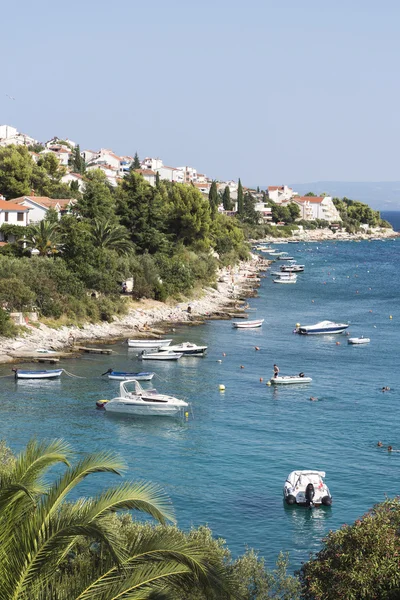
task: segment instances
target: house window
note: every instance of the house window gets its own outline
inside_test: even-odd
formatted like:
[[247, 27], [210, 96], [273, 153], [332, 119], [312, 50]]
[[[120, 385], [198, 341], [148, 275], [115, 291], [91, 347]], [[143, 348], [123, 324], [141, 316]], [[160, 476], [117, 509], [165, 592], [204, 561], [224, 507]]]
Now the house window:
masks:
[[4, 215], [4, 221], [7, 222], [8, 222], [9, 213], [7, 212], [5, 212]]
[[24, 213], [17, 213], [17, 221], [24, 221]]

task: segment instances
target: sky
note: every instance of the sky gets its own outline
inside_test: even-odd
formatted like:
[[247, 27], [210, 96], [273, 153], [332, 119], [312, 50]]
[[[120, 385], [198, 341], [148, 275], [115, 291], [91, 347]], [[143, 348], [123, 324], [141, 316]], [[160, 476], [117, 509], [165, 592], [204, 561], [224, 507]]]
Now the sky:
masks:
[[400, 4], [397, 0], [337, 0], [333, 2], [298, 0], [211, 0], [128, 1], [117, 3], [101, 0], [69, 0], [65, 2], [20, 0], [3, 4], [1, 20], [0, 124], [9, 124], [43, 142], [56, 135], [77, 141], [83, 149], [111, 148], [118, 154], [160, 157], [167, 166], [191, 166], [215, 179], [240, 179], [247, 185], [280, 185], [287, 182], [334, 181], [399, 181], [398, 145], [400, 137], [400, 79], [398, 75]]

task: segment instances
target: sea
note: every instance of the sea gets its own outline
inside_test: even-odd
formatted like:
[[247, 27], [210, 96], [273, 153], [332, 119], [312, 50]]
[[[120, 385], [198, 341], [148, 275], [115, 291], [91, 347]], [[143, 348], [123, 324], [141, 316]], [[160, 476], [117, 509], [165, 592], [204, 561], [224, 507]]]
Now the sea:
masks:
[[[60, 363], [74, 378], [64, 373], [59, 381], [14, 381], [10, 365], [1, 365], [0, 436], [18, 453], [33, 435], [41, 439], [64, 438], [75, 448], [78, 458], [99, 450], [116, 451], [127, 463], [124, 480], [151, 481], [162, 487], [172, 500], [179, 526], [185, 530], [207, 523], [215, 535], [224, 539], [235, 557], [253, 547], [271, 568], [281, 550], [289, 553], [291, 570], [298, 569], [310, 554], [318, 551], [327, 532], [353, 522], [377, 503], [399, 494], [400, 453], [388, 453], [386, 445], [400, 450], [400, 314], [399, 295], [400, 239], [388, 240], [304, 243], [280, 245], [306, 267], [295, 285], [276, 285], [269, 271], [261, 281], [258, 297], [250, 299], [249, 317], [266, 319], [261, 329], [235, 330], [229, 321], [210, 321], [200, 327], [178, 327], [173, 334], [174, 341], [191, 341], [209, 346], [205, 358], [187, 357], [176, 363], [141, 363], [126, 343], [106, 346], [114, 350], [111, 356], [89, 354]], [[153, 369], [157, 376], [152, 380], [158, 389], [191, 402], [188, 418], [141, 418], [113, 416], [95, 408], [96, 400], [116, 397], [119, 383], [101, 376], [110, 368], [131, 371]], [[288, 474], [294, 469], [318, 469], [326, 472], [326, 480], [333, 497], [333, 507], [309, 509], [285, 506], [281, 490]], [[350, 335], [371, 337], [370, 345], [348, 346], [346, 335], [302, 336], [293, 333], [296, 323], [312, 324], [324, 319], [350, 323]], [[276, 362], [282, 375], [303, 372], [312, 378], [312, 383], [278, 388], [266, 385]], [[118, 482], [118, 477], [99, 473], [84, 480], [75, 493], [90, 496]], [[32, 363], [24, 368], [43, 368]], [[381, 392], [386, 385], [391, 391]]]
[[379, 214], [381, 214], [381, 218], [388, 221], [392, 226], [395, 231], [400, 231], [400, 211], [383, 211]]

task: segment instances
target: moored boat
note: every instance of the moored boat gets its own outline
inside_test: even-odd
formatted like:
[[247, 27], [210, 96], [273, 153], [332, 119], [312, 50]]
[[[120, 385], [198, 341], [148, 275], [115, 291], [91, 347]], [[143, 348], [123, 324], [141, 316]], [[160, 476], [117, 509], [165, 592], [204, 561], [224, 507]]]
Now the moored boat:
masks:
[[180, 352], [181, 353], [172, 352], [168, 350], [164, 351], [157, 350], [155, 351], [148, 350], [144, 350], [137, 356], [141, 360], [160, 360], [164, 361], [168, 360], [172, 360], [176, 361], [184, 355]]
[[164, 346], [169, 346], [173, 339], [128, 339], [128, 346], [133, 348], [144, 349], [152, 349]]
[[183, 400], [167, 395], [158, 393], [156, 389], [144, 390], [136, 379], [131, 379], [120, 383], [119, 395], [109, 401], [105, 400], [96, 401], [96, 406], [103, 409], [107, 412], [118, 414], [122, 414], [140, 416], [176, 416], [183, 412], [184, 408], [188, 407], [188, 403]]
[[36, 370], [38, 371], [30, 370], [12, 369], [15, 375], [15, 379], [52, 379], [60, 377], [64, 369], [44, 370]]
[[101, 375], [108, 375], [108, 378], [114, 380], [130, 380], [134, 379], [138, 381], [151, 381], [155, 374], [154, 372], [132, 372], [114, 371], [113, 369], [110, 369]]
[[370, 342], [370, 338], [366, 338], [362, 336], [360, 337], [356, 337], [348, 338], [348, 344], [353, 345], [361, 345], [366, 344]]
[[332, 502], [332, 497], [328, 487], [324, 481], [325, 475], [325, 471], [307, 470], [297, 470], [290, 473], [286, 479], [283, 489], [283, 494], [285, 502], [289, 505], [301, 505], [310, 507], [318, 505], [331, 506]]
[[313, 335], [332, 334], [336, 334], [343, 333], [349, 326], [349, 324], [339, 323], [334, 322], [326, 320], [313, 325], [301, 326], [302, 325], [296, 326], [297, 333], [305, 335]]
[[245, 329], [261, 327], [264, 321], [264, 319], [258, 319], [260, 320], [255, 320], [239, 322], [233, 322], [232, 325], [235, 328]]
[[275, 282], [273, 283], [288, 284], [293, 284], [297, 282], [297, 275], [294, 273], [292, 273], [280, 272], [278, 278], [273, 280]]
[[294, 272], [292, 273], [303, 272], [304, 270], [304, 265], [293, 264], [287, 265], [285, 264], [280, 267], [280, 271], [283, 272]]
[[184, 342], [182, 343], [160, 348], [159, 349], [160, 352], [164, 352], [169, 351], [174, 352], [181, 353], [185, 356], [204, 356], [207, 350], [208, 346], [200, 346], [190, 342]]
[[304, 374], [298, 374], [300, 375], [279, 376], [270, 378], [270, 382], [275, 385], [300, 384], [309, 383], [313, 380], [311, 379], [313, 378], [304, 376]]

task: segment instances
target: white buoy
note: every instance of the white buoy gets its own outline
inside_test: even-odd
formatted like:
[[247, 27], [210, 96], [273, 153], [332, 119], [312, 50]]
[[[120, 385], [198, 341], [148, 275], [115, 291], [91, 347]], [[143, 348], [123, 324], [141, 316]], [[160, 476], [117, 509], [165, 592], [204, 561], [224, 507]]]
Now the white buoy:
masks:
[[219, 384], [219, 391], [225, 391], [225, 385], [223, 384]]

